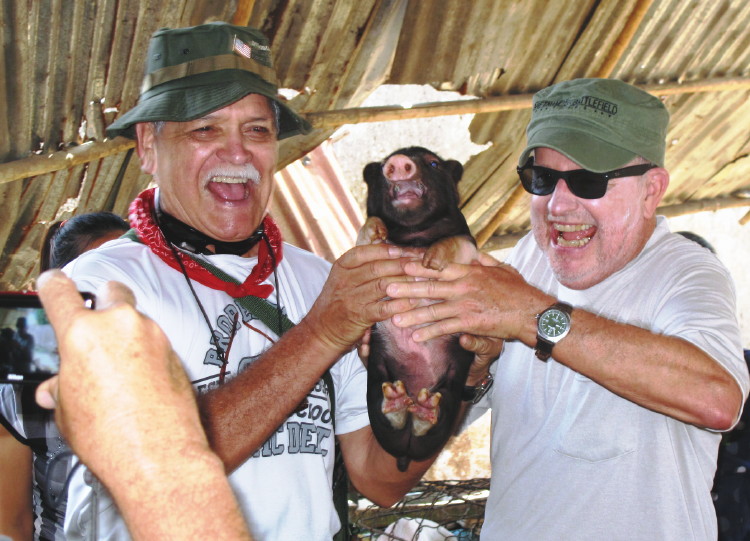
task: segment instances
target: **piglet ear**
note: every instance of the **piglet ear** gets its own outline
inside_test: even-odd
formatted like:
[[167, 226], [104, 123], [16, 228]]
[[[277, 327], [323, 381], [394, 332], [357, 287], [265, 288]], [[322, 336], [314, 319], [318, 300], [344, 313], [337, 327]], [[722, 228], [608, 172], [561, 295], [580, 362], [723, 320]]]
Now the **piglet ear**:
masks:
[[463, 173], [463, 167], [461, 163], [455, 160], [446, 160], [443, 165], [453, 179], [456, 184], [461, 180]]
[[367, 164], [364, 168], [363, 172], [364, 180], [368, 186], [378, 181], [382, 176], [382, 164], [379, 162], [372, 162]]

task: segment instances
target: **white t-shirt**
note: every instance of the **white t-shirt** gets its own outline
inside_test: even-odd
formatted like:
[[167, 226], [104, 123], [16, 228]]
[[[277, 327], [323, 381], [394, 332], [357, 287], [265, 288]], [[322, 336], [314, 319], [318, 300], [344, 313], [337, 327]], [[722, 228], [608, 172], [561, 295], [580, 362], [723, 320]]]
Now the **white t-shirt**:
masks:
[[[510, 342], [495, 366], [496, 384], [470, 415], [476, 419], [488, 408], [492, 408], [492, 480], [482, 533], [482, 541], [603, 540], [658, 541], [716, 540], [717, 533], [716, 517], [710, 494], [721, 434], [684, 423], [647, 409], [614, 394], [584, 376], [552, 360], [545, 363], [536, 359], [533, 350], [520, 342]], [[507, 261], [520, 271], [527, 281], [560, 300], [604, 317], [691, 341], [727, 369], [747, 397], [749, 380], [736, 319], [734, 287], [727, 271], [712, 253], [692, 241], [670, 233], [664, 219], [659, 217], [657, 228], [640, 255], [624, 268], [597, 285], [582, 291], [571, 290], [558, 283], [532, 235], [525, 236]], [[611, 343], [612, 350], [616, 352], [619, 344]]]
[[[308, 407], [291, 415], [255, 454], [231, 474], [229, 478], [252, 533], [257, 539], [330, 539], [341, 527], [332, 502], [332, 474], [334, 455], [334, 440], [326, 384], [321, 380], [307, 397]], [[74, 279], [80, 290], [94, 291], [103, 281], [114, 280], [127, 284], [135, 294], [138, 309], [159, 323], [169, 338], [197, 392], [202, 393], [217, 385], [220, 368], [215, 347], [210, 341], [209, 327], [182, 273], [167, 266], [144, 245], [121, 238], [98, 250], [86, 253], [65, 269]], [[235, 314], [240, 324], [229, 346], [227, 377], [231, 377], [266, 350], [277, 337], [263, 323], [243, 312], [229, 295], [192, 281], [195, 292], [207, 314], [213, 331], [225, 349], [228, 345]], [[312, 254], [285, 243], [283, 257], [277, 271], [281, 306], [291, 321], [299, 322], [316, 299], [329, 273], [330, 264]], [[366, 372], [356, 353], [349, 353], [330, 369], [334, 384], [336, 401], [336, 434], [347, 433], [369, 425], [366, 402]], [[75, 476], [69, 492], [66, 531], [71, 539], [83, 539], [91, 527], [91, 492], [80, 471]], [[97, 502], [99, 539], [126, 539], [126, 530], [108, 496], [104, 493]], [[210, 263], [242, 282], [256, 264], [256, 259], [229, 255], [204, 256]], [[279, 299], [275, 290], [267, 300], [276, 305]], [[273, 275], [264, 283], [274, 284]]]

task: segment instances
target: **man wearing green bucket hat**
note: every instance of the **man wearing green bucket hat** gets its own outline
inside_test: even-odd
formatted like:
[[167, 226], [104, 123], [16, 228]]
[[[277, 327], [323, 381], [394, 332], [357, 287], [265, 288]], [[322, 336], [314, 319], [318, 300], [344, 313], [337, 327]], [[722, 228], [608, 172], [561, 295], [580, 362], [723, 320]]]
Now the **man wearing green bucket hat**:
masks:
[[[402, 250], [384, 245], [356, 247], [332, 265], [313, 255], [284, 243], [268, 211], [274, 183], [278, 139], [309, 131], [310, 126], [277, 97], [268, 41], [258, 30], [213, 22], [192, 28], [159, 30], [152, 38], [148, 53], [146, 74], [139, 103], [109, 126], [109, 136], [135, 136], [143, 170], [153, 175], [158, 187], [141, 193], [130, 207], [131, 232], [65, 268], [81, 290], [93, 290], [106, 281], [122, 282], [134, 292], [138, 309], [163, 327], [199, 396], [205, 427], [214, 450], [223, 460], [252, 535], [260, 539], [330, 539], [341, 527], [332, 499], [335, 434], [353, 485], [371, 500], [386, 506], [396, 502], [421, 476], [432, 461], [415, 463], [403, 474], [371, 435], [366, 404], [366, 372], [353, 347], [372, 324], [408, 307], [408, 301], [383, 301], [385, 284], [403, 274]], [[127, 529], [107, 495], [91, 489], [82, 470], [75, 473], [68, 494], [66, 534], [72, 539], [93, 535], [101, 539], [128, 538]]]
[[450, 265], [440, 273], [409, 264], [404, 268], [409, 275], [440, 280], [389, 284], [387, 291], [392, 298], [426, 297], [445, 301], [397, 316], [399, 326], [426, 324], [414, 333], [418, 341], [455, 331], [506, 339], [506, 349], [494, 366], [495, 386], [470, 413], [469, 421], [492, 409], [492, 479], [481, 540], [708, 540], [717, 538], [717, 521], [710, 494], [721, 433], [736, 424], [748, 392], [748, 372], [744, 362], [731, 277], [713, 254], [669, 230], [665, 219], [655, 214], [670, 179], [664, 161], [668, 114], [660, 99], [621, 81], [608, 79], [580, 79], [558, 83], [537, 93], [517, 171], [523, 186], [531, 195], [532, 232], [520, 241], [504, 265], [485, 257], [482, 265]]

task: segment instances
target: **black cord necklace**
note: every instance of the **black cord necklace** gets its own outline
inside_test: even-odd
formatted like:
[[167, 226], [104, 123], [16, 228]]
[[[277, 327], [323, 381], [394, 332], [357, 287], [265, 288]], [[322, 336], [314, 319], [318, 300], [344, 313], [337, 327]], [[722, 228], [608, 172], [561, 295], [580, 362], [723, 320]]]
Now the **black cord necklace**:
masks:
[[[185, 267], [173, 243], [169, 242], [170, 248], [181, 269], [183, 275], [194, 299], [198, 306], [209, 329], [211, 337], [210, 341], [216, 348], [219, 360], [223, 369], [226, 365], [228, 361], [225, 352], [216, 336], [207, 313], [196, 292]], [[238, 329], [237, 322], [238, 314], [235, 314], [235, 318], [232, 325], [230, 336], [231, 341]]]
[[[184, 251], [196, 254], [210, 255], [215, 254], [230, 254], [242, 256], [251, 250], [259, 241], [264, 234], [264, 228], [263, 223], [247, 238], [240, 241], [232, 242], [220, 241], [209, 236], [176, 218], [161, 209], [157, 192], [154, 204], [154, 218], [167, 242]], [[212, 246], [214, 250], [209, 250], [207, 246]]]
[[[165, 212], [161, 209], [159, 199], [159, 191], [157, 190], [154, 203], [154, 220], [161, 231], [173, 255], [176, 260], [187, 283], [192, 295], [200, 310], [211, 335], [210, 341], [216, 348], [219, 360], [221, 364], [220, 383], [223, 383], [227, 362], [228, 351], [223, 348], [214, 330], [207, 313], [196, 292], [186, 268], [177, 251], [179, 249], [195, 254], [210, 255], [224, 253], [242, 256], [252, 249], [262, 239], [266, 244], [272, 262], [274, 281], [277, 297], [276, 307], [279, 329], [283, 328], [283, 315], [277, 269], [277, 261], [269, 238], [262, 222], [252, 235], [246, 239], [236, 242], [225, 242], [214, 239]], [[230, 333], [228, 346], [229, 348], [240, 325], [238, 321], [239, 313], [236, 313]], [[214, 247], [214, 252], [208, 249], [209, 244]]]
[[[216, 347], [218, 358], [221, 364], [220, 383], [223, 383], [225, 370], [228, 363], [227, 352], [221, 345], [214, 330], [209, 317], [195, 290], [191, 279], [184, 264], [177, 251], [178, 249], [174, 242], [165, 236], [173, 256], [179, 264], [181, 272], [186, 281], [191, 293], [199, 308], [210, 333], [211, 337], [210, 342]], [[277, 261], [270, 240], [265, 232], [262, 224], [253, 236], [255, 239], [253, 243], [254, 244], [261, 240], [265, 242], [272, 261], [274, 282], [277, 295], [276, 309], [279, 329], [283, 329], [283, 311], [281, 308], [281, 301], [279, 283], [277, 269]], [[239, 323], [238, 321], [239, 313], [236, 313], [232, 325], [229, 338], [229, 346], [233, 340], [234, 336], [239, 329]], [[161, 225], [159, 218], [164, 216], [166, 213], [157, 213], [156, 220], [161, 229]], [[173, 217], [172, 220], [177, 221]]]

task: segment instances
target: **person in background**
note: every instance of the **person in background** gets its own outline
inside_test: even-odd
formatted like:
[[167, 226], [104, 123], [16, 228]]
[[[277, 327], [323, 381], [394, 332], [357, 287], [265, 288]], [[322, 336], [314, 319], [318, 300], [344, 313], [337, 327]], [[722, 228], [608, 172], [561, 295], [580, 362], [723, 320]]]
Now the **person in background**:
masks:
[[443, 299], [438, 303], [393, 317], [398, 326], [424, 325], [412, 333], [416, 341], [460, 331], [507, 340], [505, 351], [494, 365], [495, 384], [470, 413], [470, 420], [492, 408], [491, 483], [482, 532], [483, 541], [595, 540], [612, 539], [676, 541], [717, 539], [717, 520], [710, 493], [721, 434], [737, 423], [750, 385], [737, 322], [734, 288], [729, 272], [708, 249], [669, 231], [666, 219], [655, 214], [670, 180], [664, 165], [668, 112], [659, 99], [627, 83], [612, 79], [578, 79], [557, 84], [537, 92], [518, 171], [522, 185], [531, 195], [531, 232], [517, 244], [505, 265], [483, 256], [481, 265], [450, 264], [440, 273], [409, 263], [404, 267], [409, 275], [434, 280], [392, 283], [385, 289], [390, 297]]
[[[64, 486], [72, 467], [72, 454], [53, 421], [50, 413], [37, 407], [34, 402], [35, 387], [28, 385], [0, 385], [0, 480], [0, 533], [15, 539], [59, 539], [63, 534], [66, 499]], [[45, 237], [40, 256], [40, 267], [42, 271], [52, 268], [61, 268], [84, 252], [95, 248], [122, 235], [130, 228], [121, 217], [109, 212], [91, 212], [51, 224]]]
[[121, 217], [111, 212], [102, 211], [88, 213], [75, 216], [69, 219], [56, 222], [50, 226], [46, 234], [42, 247], [40, 262], [40, 272], [55, 268], [61, 268], [84, 252], [96, 248], [104, 243], [119, 237], [129, 229], [128, 223]]
[[688, 231], [678, 231], [677, 234], [681, 235], [686, 238], [700, 245], [709, 250], [711, 253], [716, 254], [716, 251], [712, 245], [703, 237], [695, 233]]
[[35, 341], [34, 336], [29, 333], [28, 329], [28, 325], [26, 317], [19, 317], [16, 321], [16, 330], [13, 337], [14, 340], [18, 346], [21, 354], [21, 366], [28, 367], [31, 365]]

